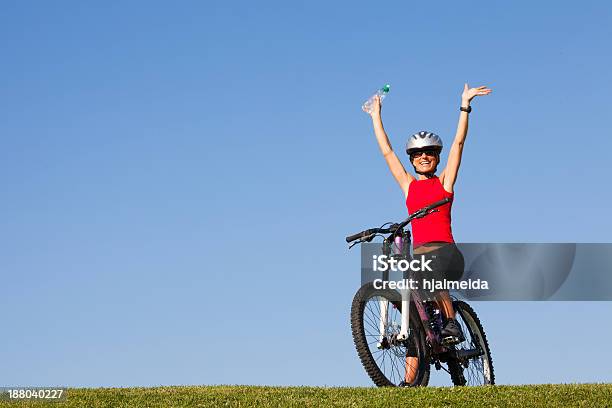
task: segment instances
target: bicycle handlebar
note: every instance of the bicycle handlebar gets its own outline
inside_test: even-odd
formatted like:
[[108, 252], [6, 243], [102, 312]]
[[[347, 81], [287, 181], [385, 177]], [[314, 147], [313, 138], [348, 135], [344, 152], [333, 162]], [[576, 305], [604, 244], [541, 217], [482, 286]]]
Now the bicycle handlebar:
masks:
[[347, 237], [346, 238], [346, 242], [349, 243], [353, 241], [361, 238], [365, 238], [367, 236], [372, 234], [373, 232], [373, 230], [369, 229], [352, 235]]
[[346, 242], [349, 243], [358, 239], [363, 239], [369, 236], [380, 233], [385, 234], [393, 232], [397, 229], [398, 224], [394, 224], [388, 228], [376, 228], [365, 230], [356, 234], [346, 237]]
[[400, 224], [394, 224], [387, 228], [376, 228], [368, 229], [350, 236], [346, 237], [346, 242], [349, 243], [356, 240], [365, 238], [372, 235], [380, 233], [380, 234], [395, 233], [416, 218], [421, 218], [429, 214], [436, 208], [450, 202], [451, 200], [449, 197], [431, 204], [416, 211]]

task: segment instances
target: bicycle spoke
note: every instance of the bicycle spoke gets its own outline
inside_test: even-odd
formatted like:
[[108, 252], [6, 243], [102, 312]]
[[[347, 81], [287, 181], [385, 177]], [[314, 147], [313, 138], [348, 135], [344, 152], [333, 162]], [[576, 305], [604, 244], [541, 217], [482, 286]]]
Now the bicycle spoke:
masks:
[[[380, 292], [375, 291], [368, 297], [366, 291], [365, 296], [361, 297], [361, 305], [359, 313], [359, 336], [354, 338], [360, 356], [368, 373], [378, 386], [397, 385], [405, 381], [408, 372], [417, 374], [414, 380], [415, 385], [419, 384], [426, 385], [429, 377], [429, 367], [424, 357], [426, 352], [423, 333], [419, 333], [419, 342], [414, 343], [418, 353], [415, 357], [422, 356], [422, 359], [409, 362], [417, 366], [408, 368], [406, 343], [396, 340], [402, 329], [402, 315], [401, 308], [389, 300], [396, 294], [388, 291], [389, 296], [380, 296]], [[380, 340], [384, 340], [384, 347], [378, 348]], [[367, 359], [371, 360], [369, 366], [364, 363]], [[378, 369], [372, 370], [373, 366]]]
[[388, 349], [379, 349], [376, 347], [380, 339], [380, 326], [382, 315], [381, 302], [389, 302], [385, 321], [384, 322], [385, 331], [383, 334], [389, 342], [398, 334], [401, 328], [401, 311], [385, 298], [376, 296], [369, 299], [364, 308], [363, 321], [366, 338], [370, 339], [367, 344], [376, 363], [381, 371], [392, 383], [397, 384], [404, 379], [405, 374], [401, 374], [403, 369], [405, 371], [406, 348], [397, 344], [390, 345]]

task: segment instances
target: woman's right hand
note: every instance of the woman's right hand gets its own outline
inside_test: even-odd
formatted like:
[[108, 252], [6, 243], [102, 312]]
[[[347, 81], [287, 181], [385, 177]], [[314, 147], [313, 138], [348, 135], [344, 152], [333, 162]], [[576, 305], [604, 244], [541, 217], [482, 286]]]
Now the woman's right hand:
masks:
[[365, 105], [365, 103], [363, 107], [362, 105], [362, 110], [367, 113], [372, 117], [380, 116], [381, 112], [381, 105], [380, 97], [379, 95], [375, 95], [373, 99], [372, 103], [370, 107], [371, 108], [370, 112], [367, 112]]

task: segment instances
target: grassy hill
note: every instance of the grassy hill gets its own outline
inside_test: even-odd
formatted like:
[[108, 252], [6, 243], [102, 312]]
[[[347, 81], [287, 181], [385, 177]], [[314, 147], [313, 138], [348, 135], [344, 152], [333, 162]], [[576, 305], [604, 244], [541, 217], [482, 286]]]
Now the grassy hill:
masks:
[[241, 407], [317, 407], [321, 406], [348, 407], [487, 407], [612, 407], [612, 384], [569, 384], [559, 385], [500, 386], [480, 387], [434, 387], [415, 389], [381, 388], [272, 387], [246, 386], [183, 386], [144, 388], [122, 388], [68, 389], [67, 400], [63, 402], [0, 402], [0, 407], [50, 406], [55, 407]]

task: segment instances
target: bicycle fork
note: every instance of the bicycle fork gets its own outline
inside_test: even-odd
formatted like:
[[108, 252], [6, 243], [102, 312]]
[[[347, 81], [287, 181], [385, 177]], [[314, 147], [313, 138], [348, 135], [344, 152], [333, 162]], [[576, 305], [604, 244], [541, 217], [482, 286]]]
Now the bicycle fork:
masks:
[[[399, 333], [392, 339], [387, 338], [387, 334], [389, 326], [396, 326], [398, 323], [389, 321], [389, 301], [385, 299], [379, 300], [380, 317], [379, 324], [379, 339], [377, 343], [377, 348], [387, 348], [390, 342], [407, 340], [410, 334], [409, 323], [410, 291], [406, 289], [399, 291], [401, 295], [401, 317]], [[392, 333], [396, 332], [392, 329]]]
[[[409, 328], [410, 291], [406, 289], [399, 290], [401, 297], [401, 315], [400, 330], [395, 339], [390, 340], [403, 341], [408, 339], [410, 333]], [[389, 308], [389, 301], [382, 298], [379, 302], [379, 308], [381, 312], [379, 326], [379, 340], [377, 344], [377, 348], [385, 348], [385, 341], [390, 341], [386, 337], [388, 326], [396, 324], [395, 322], [389, 322], [388, 318]], [[395, 237], [393, 249], [397, 253], [401, 255], [404, 243], [402, 237]]]
[[400, 290], [401, 298], [401, 321], [400, 332], [397, 337], [397, 340], [402, 341], [407, 340], [409, 336], [409, 317], [410, 297], [410, 293], [408, 289], [403, 289], [405, 290]]

